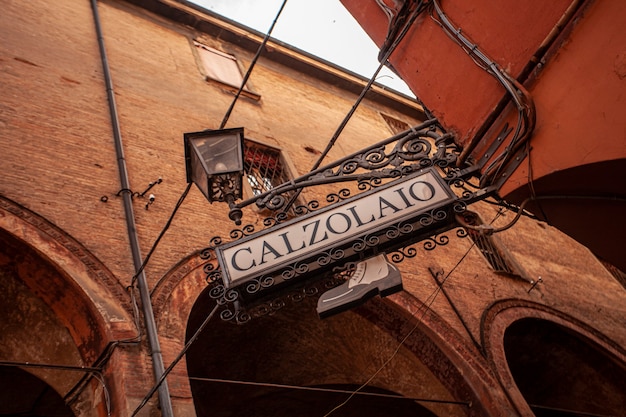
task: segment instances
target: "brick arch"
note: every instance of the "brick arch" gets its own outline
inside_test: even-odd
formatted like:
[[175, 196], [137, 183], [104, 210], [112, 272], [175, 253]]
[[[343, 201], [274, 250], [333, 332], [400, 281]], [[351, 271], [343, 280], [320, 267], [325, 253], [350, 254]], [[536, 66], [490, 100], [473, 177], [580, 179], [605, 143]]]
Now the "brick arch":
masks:
[[67, 327], [85, 363], [91, 365], [103, 351], [109, 341], [136, 336], [131, 313], [131, 307], [124, 289], [105, 266], [76, 240], [48, 221], [35, 213], [4, 197], [0, 197], [0, 235], [5, 242], [5, 254], [7, 259], [13, 259], [18, 276], [31, 291], [48, 305], [61, 322]]
[[[460, 335], [430, 309], [420, 320], [424, 323], [404, 343], [438, 378], [458, 400], [473, 403], [468, 415], [512, 415], [514, 408], [509, 399], [501, 390], [493, 388], [499, 384], [496, 376], [483, 356], [471, 343]], [[207, 286], [204, 268], [206, 261], [201, 258], [197, 252], [181, 261], [164, 276], [153, 290], [152, 296], [154, 309], [158, 324], [165, 362], [170, 363], [183, 348], [188, 329], [188, 322], [192, 309]], [[407, 293], [403, 292], [383, 299], [375, 298], [353, 311], [400, 341], [415, 322], [414, 313], [423, 307], [422, 303]], [[172, 395], [178, 398], [188, 400], [189, 410], [193, 409], [191, 390], [185, 361], [180, 361], [168, 378]]]
[[[187, 325], [191, 310], [199, 296], [207, 288], [205, 268], [206, 261], [199, 256], [199, 252], [195, 252], [180, 261], [160, 279], [159, 283], [152, 289], [151, 296], [154, 314], [157, 324], [164, 362], [169, 365], [184, 347], [186, 339]], [[167, 379], [171, 396], [177, 398], [177, 407], [187, 415], [194, 415], [191, 390], [185, 361], [181, 360], [169, 375]]]
[[[211, 415], [211, 411], [228, 415], [239, 415], [254, 407], [272, 409], [272, 415], [281, 416], [294, 415], [293, 407], [299, 404], [302, 415], [321, 415], [340, 402], [329, 393], [305, 394], [269, 387], [238, 386], [201, 380], [205, 376], [219, 379], [284, 384], [288, 386], [349, 389], [357, 387], [372, 375], [381, 364], [386, 364], [369, 383], [369, 388], [410, 397], [450, 401], [456, 398], [413, 352], [399, 345], [396, 334], [391, 334], [385, 326], [379, 326], [364, 314], [369, 307], [362, 307], [320, 321], [315, 310], [317, 298], [312, 296], [287, 300], [285, 306], [240, 325], [217, 318], [206, 329], [187, 353], [187, 366], [193, 378], [191, 382], [199, 415]], [[482, 415], [479, 407], [470, 409], [460, 404], [431, 404], [427, 407], [437, 415], [455, 416]], [[197, 327], [214, 305], [208, 293], [204, 292], [196, 302], [189, 318], [189, 331]], [[356, 397], [345, 411], [345, 415], [359, 415], [357, 411], [363, 404]], [[412, 415], [431, 415], [415, 408]], [[384, 415], [392, 415], [393, 403]], [[372, 304], [371, 309], [380, 312], [377, 304]], [[406, 323], [406, 317], [396, 318]]]
[[[151, 297], [153, 306], [154, 314], [158, 323], [169, 319], [172, 314], [176, 316], [181, 320], [185, 322], [194, 303], [198, 296], [206, 287], [206, 274], [203, 269], [207, 261], [200, 256], [200, 251], [197, 251], [182, 259], [163, 276], [151, 291]], [[172, 310], [171, 303], [177, 303], [179, 308]], [[182, 334], [182, 340], [184, 340], [184, 329]]]
[[493, 304], [484, 312], [481, 322], [481, 341], [488, 360], [492, 368], [496, 371], [499, 382], [520, 415], [525, 416], [534, 416], [533, 412], [519, 390], [509, 367], [506, 356], [504, 345], [504, 335], [507, 329], [514, 323], [524, 319], [538, 319], [553, 323], [571, 331], [582, 339], [586, 339], [617, 361], [626, 364], [626, 350], [606, 336], [587, 324], [569, 315], [547, 306], [524, 300], [511, 299], [499, 301]]
[[[459, 401], [470, 401], [472, 406], [467, 415], [511, 415], [513, 407], [504, 392], [493, 388], [499, 383], [481, 353], [433, 312], [429, 311], [421, 320], [425, 325], [420, 325], [418, 330], [405, 340], [405, 346], [415, 354], [451, 392]], [[165, 276], [153, 291], [153, 303], [158, 323], [165, 361], [169, 364], [183, 347], [191, 311], [206, 287], [205, 261], [195, 253], [183, 260]], [[420, 301], [406, 293], [399, 293], [384, 300], [375, 298], [353, 311], [400, 341], [415, 322], [413, 315], [415, 311], [423, 307]], [[186, 361], [181, 361], [167, 379], [172, 393], [175, 397], [187, 399], [191, 410], [193, 406]]]
[[498, 383], [496, 376], [483, 356], [468, 339], [462, 336], [433, 311], [429, 309], [423, 314], [424, 304], [407, 292], [401, 292], [383, 299], [375, 298], [361, 308], [355, 310], [400, 340], [404, 338], [408, 331], [407, 327], [415, 325], [418, 316], [420, 323], [417, 329], [404, 341], [404, 345], [412, 351], [429, 368], [457, 399], [473, 403], [469, 415], [491, 416], [514, 415], [513, 406], [503, 391], [494, 388]]

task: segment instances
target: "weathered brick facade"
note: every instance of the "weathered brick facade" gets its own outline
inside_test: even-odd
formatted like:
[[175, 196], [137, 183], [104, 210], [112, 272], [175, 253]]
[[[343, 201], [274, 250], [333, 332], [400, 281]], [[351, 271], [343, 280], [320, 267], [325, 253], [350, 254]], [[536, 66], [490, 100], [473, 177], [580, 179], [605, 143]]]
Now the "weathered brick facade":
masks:
[[[533, 362], [507, 357], [504, 333], [512, 324], [532, 319], [558, 324], [564, 333], [573, 333], [615, 368], [610, 376], [601, 367], [591, 367], [585, 384], [602, 387], [604, 406], [581, 394], [578, 401], [548, 396], [541, 406], [563, 408], [563, 403], [591, 413], [606, 414], [626, 408], [626, 396], [613, 382], [626, 373], [626, 290], [587, 249], [544, 223], [523, 217], [514, 227], [493, 237], [520, 274], [515, 277], [495, 273], [469, 239], [449, 233], [450, 242], [429, 251], [417, 244], [417, 256], [398, 264], [403, 276], [404, 291], [325, 320], [318, 319], [312, 300], [236, 327], [215, 317], [167, 379], [175, 415], [314, 415], [319, 406], [321, 416], [346, 398], [327, 393], [315, 398], [316, 407], [283, 392], [233, 385], [233, 380], [313, 387], [357, 387], [367, 381], [382, 392], [441, 402], [381, 403], [362, 407], [375, 415], [413, 411], [413, 415], [532, 415], [533, 405], [517, 385], [510, 365]], [[35, 392], [30, 372], [50, 387], [76, 416], [130, 415], [155, 382], [141, 314], [137, 319], [129, 287], [135, 273], [130, 246], [120, 182], [111, 118], [91, 4], [88, 0], [28, 1], [7, 0], [0, 15], [0, 171], [0, 294], [0, 385]], [[153, 205], [145, 197], [133, 196], [134, 219], [142, 256], [147, 255], [186, 186], [183, 133], [217, 128], [234, 95], [227, 87], [205, 80], [193, 39], [234, 55], [246, 69], [263, 37], [172, 0], [97, 1], [112, 80], [131, 192], [140, 193], [159, 178], [163, 181], [152, 187]], [[248, 138], [280, 149], [300, 176], [310, 169], [367, 81], [281, 44], [270, 42], [251, 76], [250, 87], [261, 99], [241, 97], [226, 127], [244, 126]], [[176, 357], [213, 306], [206, 293], [205, 261], [197, 255], [213, 236], [227, 237], [233, 226], [224, 204], [209, 204], [196, 188], [192, 188], [145, 269], [166, 368]], [[360, 106], [326, 159], [326, 163], [393, 135], [382, 114], [414, 126], [425, 118], [418, 105], [403, 97], [376, 87]], [[40, 401], [15, 393], [19, 399], [8, 412], [19, 413], [21, 406], [35, 408], [33, 416], [60, 411], [49, 393]], [[502, 226], [515, 217], [513, 212], [482, 203], [471, 207], [487, 223]], [[262, 228], [262, 213], [247, 207], [243, 220]], [[305, 200], [321, 200], [336, 188], [329, 186], [322, 191], [304, 191]], [[160, 415], [155, 395], [138, 415]], [[563, 384], [574, 384], [577, 377], [567, 372], [574, 362], [563, 363]], [[529, 342], [525, 334], [515, 333], [514, 340]], [[569, 350], [555, 342], [555, 353]], [[25, 362], [50, 366], [30, 368]], [[99, 368], [90, 374], [79, 367]], [[540, 352], [541, 341], [531, 340]], [[24, 371], [9, 375], [7, 369]]]

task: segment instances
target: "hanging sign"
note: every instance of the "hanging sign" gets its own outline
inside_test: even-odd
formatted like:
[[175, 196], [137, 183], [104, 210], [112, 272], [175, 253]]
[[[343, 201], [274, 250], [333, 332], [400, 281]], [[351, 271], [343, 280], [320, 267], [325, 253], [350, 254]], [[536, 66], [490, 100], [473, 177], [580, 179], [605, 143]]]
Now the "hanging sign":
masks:
[[[335, 248], [344, 247], [373, 232], [416, 217], [423, 213], [445, 205], [455, 200], [454, 194], [434, 169], [429, 168], [348, 199], [236, 241], [225, 244], [216, 248], [216, 252], [221, 268], [225, 287], [231, 288], [256, 278], [262, 277], [284, 269], [288, 265], [312, 259]], [[307, 266], [307, 272], [312, 272], [317, 268], [313, 266]]]

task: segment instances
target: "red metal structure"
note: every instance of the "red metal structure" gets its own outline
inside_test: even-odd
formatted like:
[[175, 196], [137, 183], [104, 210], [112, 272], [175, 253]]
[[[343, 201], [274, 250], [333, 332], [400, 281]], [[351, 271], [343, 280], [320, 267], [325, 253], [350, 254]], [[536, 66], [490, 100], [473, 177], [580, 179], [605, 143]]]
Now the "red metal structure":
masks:
[[397, 0], [340, 0], [381, 49], [381, 58], [397, 43], [388, 58], [389, 65], [401, 76], [424, 105], [456, 139], [463, 148], [463, 157], [466, 162], [480, 165], [482, 184], [497, 184], [500, 197], [524, 207], [585, 245], [601, 259], [626, 271], [626, 258], [623, 254], [626, 229], [626, 73], [626, 35], [622, 27], [626, 19], [626, 3], [621, 1], [573, 0], [487, 1], [441, 0], [437, 1]]

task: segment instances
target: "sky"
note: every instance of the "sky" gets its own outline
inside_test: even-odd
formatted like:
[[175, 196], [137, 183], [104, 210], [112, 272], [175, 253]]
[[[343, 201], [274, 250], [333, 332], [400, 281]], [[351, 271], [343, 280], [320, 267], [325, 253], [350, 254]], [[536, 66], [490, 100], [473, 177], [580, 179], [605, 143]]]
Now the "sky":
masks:
[[[377, 59], [378, 48], [338, 0], [288, 0], [272, 32], [272, 37], [361, 75], [368, 79], [373, 75], [379, 64]], [[284, 0], [189, 0], [200, 6], [263, 33], [267, 33]], [[377, 82], [410, 96], [415, 97], [403, 81], [386, 67], [377, 76]]]

